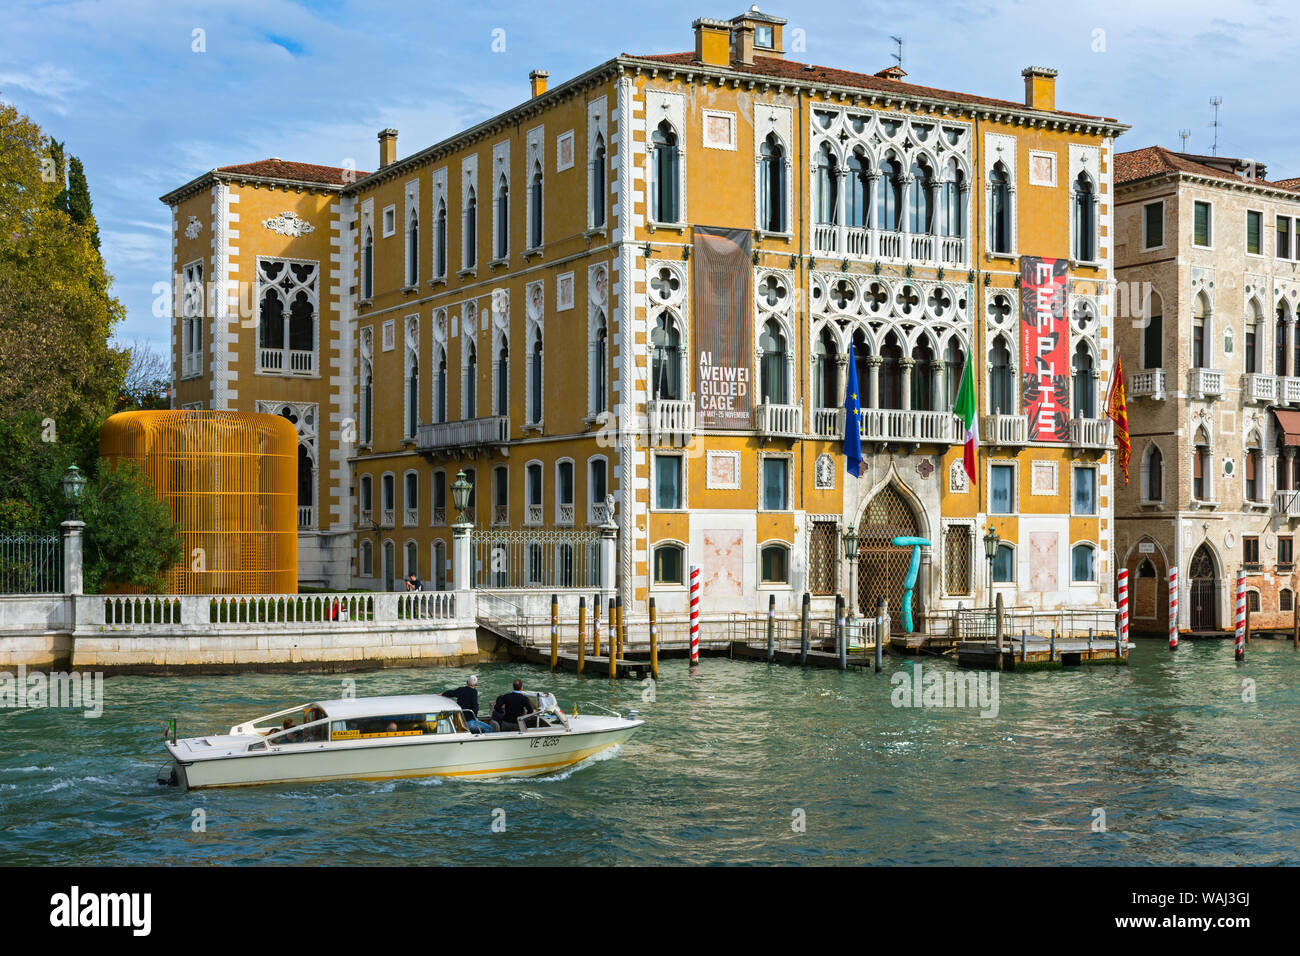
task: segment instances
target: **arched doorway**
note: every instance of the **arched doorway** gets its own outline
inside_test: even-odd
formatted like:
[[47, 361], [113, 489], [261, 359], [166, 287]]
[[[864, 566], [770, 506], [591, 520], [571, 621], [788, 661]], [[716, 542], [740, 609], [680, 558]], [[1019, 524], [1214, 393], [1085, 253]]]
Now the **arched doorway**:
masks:
[[[899, 490], [892, 484], [877, 494], [866, 506], [857, 528], [859, 536], [857, 582], [858, 615], [874, 616], [880, 598], [887, 599], [892, 631], [902, 631], [902, 616], [900, 611], [906, 574], [911, 560], [912, 549], [892, 545], [892, 539], [899, 535], [915, 536], [920, 534], [920, 527], [912, 508]], [[925, 631], [921, 589], [920, 582], [914, 591], [912, 606], [916, 631]]]
[[1130, 604], [1130, 628], [1133, 633], [1166, 634], [1168, 630], [1168, 577], [1165, 559], [1153, 540], [1145, 536], [1130, 553], [1126, 564], [1129, 574]]
[[1208, 545], [1203, 543], [1193, 555], [1188, 572], [1189, 588], [1190, 626], [1193, 631], [1212, 630], [1219, 628], [1218, 599], [1219, 582], [1217, 578], [1214, 557]]

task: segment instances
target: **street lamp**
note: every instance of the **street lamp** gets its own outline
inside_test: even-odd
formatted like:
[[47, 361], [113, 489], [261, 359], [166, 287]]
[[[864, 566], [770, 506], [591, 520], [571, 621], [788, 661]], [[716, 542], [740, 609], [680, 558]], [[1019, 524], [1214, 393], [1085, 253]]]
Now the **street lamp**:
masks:
[[473, 523], [467, 513], [472, 485], [467, 479], [466, 473], [462, 469], [458, 474], [456, 479], [451, 486], [454, 507], [458, 510], [458, 523]]
[[849, 564], [849, 616], [851, 621], [856, 615], [857, 602], [855, 591], [855, 561], [858, 550], [858, 537], [854, 525], [849, 524], [843, 535], [844, 552]]
[[1000, 540], [999, 536], [994, 529], [990, 527], [983, 539], [985, 554], [989, 567], [989, 595], [990, 609], [992, 610], [994, 605], [993, 582], [993, 565]]
[[79, 520], [79, 506], [87, 481], [78, 467], [72, 463], [65, 472], [60, 482], [65, 501], [69, 509], [69, 520]]

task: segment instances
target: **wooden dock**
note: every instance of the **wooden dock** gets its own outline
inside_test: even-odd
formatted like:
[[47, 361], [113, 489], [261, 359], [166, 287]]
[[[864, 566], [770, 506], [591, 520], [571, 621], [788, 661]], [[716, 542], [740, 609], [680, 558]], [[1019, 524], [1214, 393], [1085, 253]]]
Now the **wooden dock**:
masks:
[[[1059, 639], [1053, 643], [1049, 638], [1032, 637], [1023, 642], [1018, 638], [1004, 640], [1001, 657], [1001, 670], [1008, 671], [1047, 669], [1094, 664], [1128, 664], [1127, 654], [1118, 653], [1115, 640]], [[994, 670], [998, 669], [998, 654], [995, 641], [965, 641], [955, 644], [957, 664], [962, 667]]]

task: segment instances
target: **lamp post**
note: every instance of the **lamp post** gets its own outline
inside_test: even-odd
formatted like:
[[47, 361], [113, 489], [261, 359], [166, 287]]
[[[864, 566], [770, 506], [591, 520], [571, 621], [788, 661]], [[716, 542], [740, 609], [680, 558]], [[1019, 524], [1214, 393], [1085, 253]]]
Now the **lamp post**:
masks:
[[471, 588], [470, 558], [470, 530], [473, 521], [468, 513], [470, 495], [473, 487], [462, 469], [451, 486], [453, 505], [457, 512], [457, 519], [452, 529], [453, 535], [453, 556], [452, 560], [453, 590], [460, 591]]
[[849, 616], [850, 622], [855, 618], [857, 603], [855, 589], [855, 570], [858, 547], [858, 537], [854, 525], [849, 524], [843, 535], [844, 552], [849, 565]]
[[79, 520], [79, 506], [87, 481], [83, 474], [76, 465], [72, 463], [65, 472], [60, 482], [65, 501], [69, 509], [68, 520]]
[[80, 520], [79, 507], [87, 482], [79, 468], [74, 463], [66, 470], [60, 482], [65, 501], [69, 509], [68, 518], [62, 525], [64, 542], [63, 556], [64, 593], [79, 595], [83, 593], [82, 529], [86, 525]]
[[991, 526], [983, 538], [985, 554], [989, 569], [989, 606], [991, 611], [994, 606], [993, 571], [993, 565], [1000, 540], [999, 536]]

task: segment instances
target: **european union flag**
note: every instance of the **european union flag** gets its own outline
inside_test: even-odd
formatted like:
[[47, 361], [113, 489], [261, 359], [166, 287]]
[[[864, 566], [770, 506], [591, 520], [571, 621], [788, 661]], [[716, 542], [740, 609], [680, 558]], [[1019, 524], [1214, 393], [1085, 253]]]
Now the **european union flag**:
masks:
[[857, 477], [861, 477], [863, 470], [859, 424], [859, 414], [860, 408], [858, 380], [852, 342], [850, 344], [847, 386], [844, 404], [845, 417], [844, 442], [844, 450], [848, 474]]

